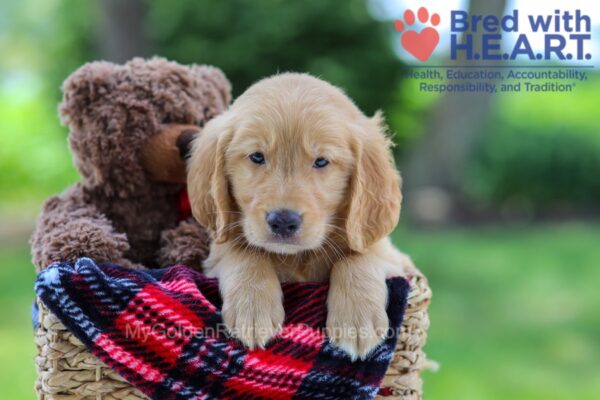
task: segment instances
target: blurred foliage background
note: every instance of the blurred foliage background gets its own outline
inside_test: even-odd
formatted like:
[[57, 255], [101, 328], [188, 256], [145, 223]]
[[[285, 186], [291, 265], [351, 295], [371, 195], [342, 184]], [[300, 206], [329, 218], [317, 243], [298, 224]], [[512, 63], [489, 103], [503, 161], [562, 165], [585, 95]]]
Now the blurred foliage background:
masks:
[[[457, 97], [419, 93], [417, 83], [404, 77], [406, 61], [399, 52], [392, 20], [400, 16], [386, 11], [415, 5], [415, 1], [371, 0], [326, 1], [238, 0], [217, 2], [208, 0], [97, 0], [84, 2], [76, 0], [0, 0], [0, 275], [0, 306], [4, 314], [0, 321], [0, 397], [10, 399], [33, 398], [34, 350], [29, 310], [32, 301], [34, 273], [29, 260], [27, 240], [43, 198], [60, 191], [78, 179], [66, 142], [67, 130], [59, 124], [56, 112], [62, 80], [81, 64], [101, 58], [120, 63], [134, 56], [160, 55], [184, 63], [205, 63], [220, 66], [232, 82], [235, 96], [259, 78], [287, 70], [310, 72], [344, 88], [367, 114], [382, 109], [395, 136], [397, 161], [404, 175], [406, 192], [402, 223], [393, 237], [397, 245], [410, 254], [430, 279], [435, 296], [431, 308], [432, 324], [427, 352], [443, 366], [438, 373], [424, 373], [427, 399], [600, 399], [600, 291], [600, 228], [597, 217], [600, 210], [600, 78], [596, 71], [572, 93], [502, 93], [491, 97], [471, 94]], [[456, 5], [481, 12], [498, 13], [505, 7], [518, 7], [519, 1], [455, 1]]]

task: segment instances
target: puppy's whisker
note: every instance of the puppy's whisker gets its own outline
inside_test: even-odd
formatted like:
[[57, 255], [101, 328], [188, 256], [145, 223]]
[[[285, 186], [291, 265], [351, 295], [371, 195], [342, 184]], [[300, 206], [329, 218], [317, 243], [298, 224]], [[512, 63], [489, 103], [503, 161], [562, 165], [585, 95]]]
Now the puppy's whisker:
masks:
[[[318, 248], [320, 254], [324, 255], [330, 265], [332, 265], [341, 258], [344, 257], [335, 245], [335, 243], [328, 238], [325, 238], [323, 242], [323, 246]], [[326, 250], [329, 249], [333, 252], [333, 258], [331, 258], [331, 254]]]
[[346, 239], [346, 231], [343, 229], [334, 225], [328, 224], [326, 224], [326, 228], [330, 229], [328, 233], [330, 233], [333, 235], [335, 235], [343, 241]]
[[225, 225], [224, 229], [226, 232], [230, 232], [231, 231], [235, 228], [239, 227], [243, 224], [242, 223], [241, 221], [235, 221], [226, 225]]
[[243, 213], [239, 211], [233, 211], [221, 210], [223, 211], [215, 212], [209, 212], [205, 214], [209, 215], [226, 214], [235, 214], [242, 215]]
[[328, 228], [332, 228], [330, 229], [334, 230], [346, 233], [345, 232], [345, 229], [344, 229], [341, 227], [334, 224], [328, 223], [327, 223], [324, 225]]
[[[346, 234], [345, 230], [342, 229], [333, 225], [327, 224], [326, 227], [332, 229], [327, 233], [339, 239], [343, 242], [346, 240]], [[343, 253], [341, 247], [334, 241], [330, 239], [332, 238], [325, 237], [325, 241], [330, 243], [332, 245], [341, 253]]]
[[338, 227], [330, 226], [332, 227], [327, 227], [332, 229], [327, 233], [329, 233], [334, 234], [341, 238], [345, 238], [346, 236], [346, 231], [340, 228], [336, 229], [334, 229]]
[[321, 248], [321, 252], [324, 254], [327, 259], [329, 263], [329, 265], [333, 265], [334, 263], [333, 259], [332, 259], [327, 251], [325, 251], [325, 248]]
[[324, 255], [323, 252], [323, 246], [321, 246], [319, 247], [314, 249], [310, 249], [308, 250], [312, 256], [318, 259], [322, 256]]
[[236, 238], [235, 243], [237, 245], [243, 245], [243, 248], [245, 248], [249, 246], [249, 245], [246, 239], [241, 235]]
[[[326, 238], [324, 242], [325, 246], [327, 246], [333, 251], [335, 260], [336, 261], [344, 257], [343, 253], [339, 247], [337, 246], [335, 242], [327, 238]], [[330, 262], [334, 263], [331, 261], [330, 261]]]

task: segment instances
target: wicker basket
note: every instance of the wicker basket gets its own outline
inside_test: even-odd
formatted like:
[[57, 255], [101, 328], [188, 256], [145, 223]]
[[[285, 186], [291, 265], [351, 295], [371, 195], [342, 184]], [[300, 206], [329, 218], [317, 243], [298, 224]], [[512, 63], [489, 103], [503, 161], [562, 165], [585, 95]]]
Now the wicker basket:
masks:
[[[147, 397], [133, 387], [115, 372], [87, 351], [84, 345], [69, 332], [51, 312], [38, 300], [39, 312], [39, 325], [35, 333], [37, 352], [36, 359], [37, 377], [35, 388], [39, 399], [48, 400], [86, 400], [147, 399]], [[394, 357], [383, 383], [387, 395], [377, 399], [420, 399], [422, 395], [422, 384], [420, 372], [426, 365], [426, 358], [422, 349], [425, 343], [429, 321], [427, 310], [431, 297], [431, 292], [424, 276], [416, 276], [411, 279], [411, 288], [400, 336]]]

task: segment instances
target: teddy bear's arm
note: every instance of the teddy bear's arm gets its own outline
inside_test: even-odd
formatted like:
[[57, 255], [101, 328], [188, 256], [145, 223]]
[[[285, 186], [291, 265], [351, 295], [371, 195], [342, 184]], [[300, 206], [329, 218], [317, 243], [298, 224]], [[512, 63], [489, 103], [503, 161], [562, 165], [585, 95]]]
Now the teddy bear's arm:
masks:
[[80, 257], [89, 257], [98, 262], [111, 262], [129, 267], [134, 267], [123, 255], [130, 249], [126, 234], [116, 232], [108, 219], [94, 206], [84, 202], [77, 186], [60, 195], [49, 198], [44, 205], [31, 240], [31, 246], [33, 262], [38, 272], [53, 262], [60, 261], [72, 261]]
[[175, 228], [162, 232], [160, 241], [161, 247], [159, 253], [159, 261], [161, 265], [168, 266], [178, 264], [183, 264], [197, 269], [201, 269], [203, 260], [208, 256], [210, 241], [209, 235], [204, 228], [200, 225], [192, 218], [181, 221]]

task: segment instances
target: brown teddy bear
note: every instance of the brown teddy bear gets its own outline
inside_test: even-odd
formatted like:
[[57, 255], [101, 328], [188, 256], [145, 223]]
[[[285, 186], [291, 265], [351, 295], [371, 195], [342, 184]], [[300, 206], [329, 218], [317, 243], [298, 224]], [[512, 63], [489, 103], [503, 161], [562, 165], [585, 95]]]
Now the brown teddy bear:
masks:
[[225, 110], [231, 99], [229, 82], [218, 68], [207, 66], [184, 66], [157, 57], [147, 60], [136, 58], [124, 65], [96, 62], [85, 65], [73, 73], [65, 82], [63, 88], [64, 96], [59, 109], [62, 122], [70, 128], [69, 141], [75, 163], [82, 179], [60, 195], [49, 198], [44, 205], [32, 238], [33, 262], [38, 272], [54, 261], [70, 261], [82, 256], [90, 257], [98, 262], [110, 262], [131, 268], [164, 266], [180, 263], [198, 267], [207, 254], [209, 237], [203, 228], [185, 214], [185, 162], [187, 147], [194, 136], [201, 133], [201, 127], [211, 118]]

